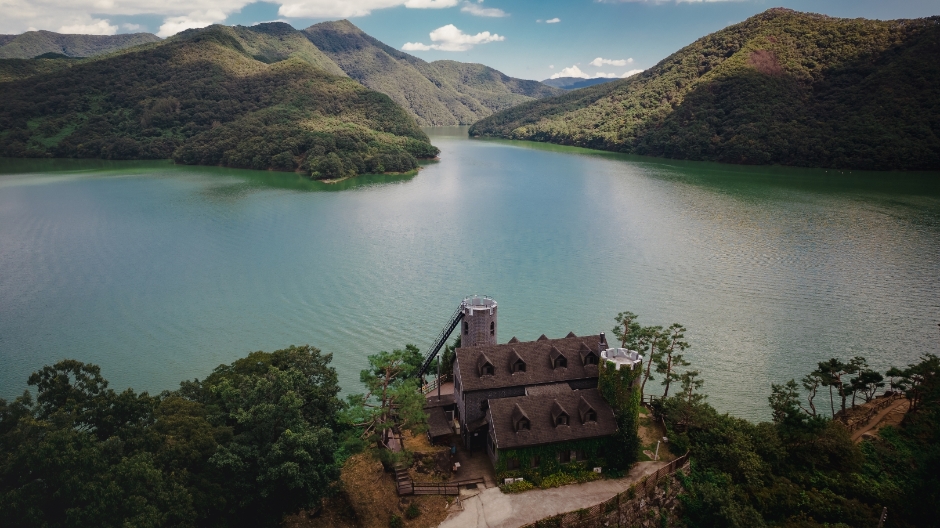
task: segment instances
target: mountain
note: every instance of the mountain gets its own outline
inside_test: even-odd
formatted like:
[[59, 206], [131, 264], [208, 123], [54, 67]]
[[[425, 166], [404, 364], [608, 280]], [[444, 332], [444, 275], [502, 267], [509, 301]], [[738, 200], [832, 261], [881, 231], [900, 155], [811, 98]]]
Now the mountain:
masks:
[[315, 24], [303, 31], [313, 44], [333, 60], [346, 74], [372, 89], [386, 94], [414, 115], [420, 125], [446, 125], [469, 124], [493, 113], [534, 99], [560, 94], [562, 90], [535, 81], [515, 79], [483, 65], [444, 61], [427, 62], [388, 46], [368, 35], [346, 20]]
[[67, 157], [121, 159], [173, 159], [180, 163], [301, 171], [315, 178], [334, 178], [369, 172], [402, 172], [416, 168], [416, 158], [431, 158], [438, 153], [412, 117], [385, 95], [366, 88], [342, 74], [338, 67], [288, 24], [272, 23], [251, 28], [218, 26], [184, 32], [154, 45], [126, 50], [98, 59], [85, 59], [59, 71], [37, 73], [25, 79], [4, 83], [0, 107], [0, 155], [12, 157]]
[[103, 36], [93, 35], [61, 34], [47, 31], [31, 31], [18, 35], [0, 35], [0, 58], [7, 59], [12, 58], [27, 59], [50, 53], [60, 54], [69, 57], [88, 57], [103, 54], [138, 45], [161, 41], [158, 36], [148, 33], [140, 33]]
[[603, 77], [591, 78], [586, 79], [577, 77], [558, 77], [560, 78], [548, 79], [541, 81], [543, 84], [567, 90], [577, 89], [613, 81], [618, 79], [614, 78], [607, 78]]
[[940, 35], [940, 17], [889, 21], [833, 18], [781, 9], [772, 9], [691, 43], [638, 76], [572, 91], [560, 96], [526, 103], [481, 120], [470, 129], [471, 135], [516, 138], [671, 158], [753, 164], [773, 164], [837, 168], [930, 170], [940, 168]]

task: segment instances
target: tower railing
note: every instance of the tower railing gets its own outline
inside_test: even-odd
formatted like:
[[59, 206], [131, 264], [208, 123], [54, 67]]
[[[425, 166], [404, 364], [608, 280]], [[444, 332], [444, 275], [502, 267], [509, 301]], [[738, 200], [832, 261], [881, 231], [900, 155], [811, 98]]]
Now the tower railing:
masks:
[[428, 348], [427, 353], [420, 369], [418, 370], [417, 375], [420, 378], [424, 376], [441, 348], [445, 345], [446, 341], [457, 326], [464, 316], [463, 307], [463, 302], [457, 308], [443, 329]]

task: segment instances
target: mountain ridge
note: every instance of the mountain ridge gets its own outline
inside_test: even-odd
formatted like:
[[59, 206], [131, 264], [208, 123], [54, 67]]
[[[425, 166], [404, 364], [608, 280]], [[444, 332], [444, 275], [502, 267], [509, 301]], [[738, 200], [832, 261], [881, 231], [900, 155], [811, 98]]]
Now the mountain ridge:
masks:
[[370, 90], [346, 76], [326, 70], [328, 60], [303, 38], [284, 38], [280, 26], [264, 26], [258, 29], [217, 25], [181, 33], [154, 46], [142, 46], [97, 59], [85, 59], [62, 70], [47, 72], [3, 84], [5, 97], [0, 100], [0, 155], [11, 157], [65, 157], [119, 159], [172, 159], [178, 163], [298, 171], [318, 179], [337, 178], [372, 172], [403, 172], [416, 169], [418, 158], [433, 158], [438, 152], [411, 116], [384, 94]]
[[143, 44], [158, 42], [162, 40], [155, 35], [148, 33], [139, 33], [112, 35], [97, 35], [63, 34], [40, 30], [41, 31], [30, 31], [17, 35], [0, 35], [0, 59], [29, 59], [48, 53], [55, 53], [71, 57], [89, 57]]
[[369, 88], [385, 93], [413, 114], [420, 124], [428, 126], [469, 124], [496, 111], [541, 97], [560, 94], [561, 90], [533, 81], [512, 78], [484, 65], [451, 61], [428, 62], [387, 45], [368, 35], [347, 20], [318, 23], [302, 30], [315, 46], [337, 63], [347, 74]]
[[471, 127], [471, 135], [532, 140], [670, 158], [750, 164], [765, 164], [883, 170], [930, 170], [940, 168], [940, 46], [940, 17], [891, 21], [836, 18], [775, 8], [702, 38], [671, 55], [652, 68], [629, 78], [572, 91], [563, 95], [529, 102], [480, 120]]

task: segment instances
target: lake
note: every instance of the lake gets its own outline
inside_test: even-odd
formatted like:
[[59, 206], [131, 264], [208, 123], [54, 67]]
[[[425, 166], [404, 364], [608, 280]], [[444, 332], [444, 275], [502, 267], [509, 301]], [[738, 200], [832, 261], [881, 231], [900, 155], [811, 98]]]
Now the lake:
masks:
[[160, 392], [251, 352], [308, 343], [332, 354], [344, 391], [359, 391], [358, 373], [369, 354], [412, 343], [426, 348], [465, 295], [491, 295], [499, 304], [499, 341], [609, 332], [619, 311], [633, 310], [644, 324], [685, 323], [691, 345], [686, 355], [703, 376], [709, 401], [722, 411], [754, 420], [767, 418], [770, 384], [801, 377], [829, 357], [865, 356], [873, 367], [903, 366], [929, 351], [940, 354], [940, 173], [870, 173], [724, 165], [644, 158], [532, 143], [467, 139], [465, 127], [427, 129], [441, 156], [414, 176], [365, 176], [331, 186], [291, 174], [177, 166], [167, 163], [0, 159], [0, 398], [20, 395], [31, 372], [64, 357], [99, 364], [112, 387]]

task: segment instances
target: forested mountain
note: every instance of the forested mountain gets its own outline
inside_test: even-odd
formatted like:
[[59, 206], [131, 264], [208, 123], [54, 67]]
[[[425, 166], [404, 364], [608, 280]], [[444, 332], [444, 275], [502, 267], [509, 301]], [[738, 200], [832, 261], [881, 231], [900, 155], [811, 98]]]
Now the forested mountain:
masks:
[[560, 94], [562, 90], [533, 81], [512, 78], [484, 65], [444, 61], [427, 62], [386, 45], [363, 32], [347, 20], [318, 23], [304, 30], [307, 37], [350, 76], [370, 88], [386, 94], [413, 114], [421, 125], [445, 125], [468, 124], [493, 113], [533, 99]]
[[567, 90], [571, 90], [614, 81], [617, 78], [608, 78], [600, 77], [587, 79], [578, 77], [558, 77], [560, 78], [548, 79], [541, 81], [543, 84]]
[[866, 169], [940, 169], [940, 37], [940, 18], [886, 21], [834, 18], [782, 9], [772, 9], [692, 43], [641, 74], [626, 79], [573, 91], [558, 97], [529, 102], [479, 121], [471, 129], [471, 135], [506, 137], [673, 158], [743, 163]]
[[287, 24], [271, 23], [250, 28], [218, 26], [186, 31], [161, 43], [125, 51], [96, 60], [86, 60], [52, 73], [39, 72], [27, 78], [2, 84], [4, 97], [0, 99], [0, 155], [12, 157], [73, 157], [119, 159], [172, 159], [181, 163], [302, 171], [315, 178], [334, 178], [362, 173], [407, 171], [416, 168], [416, 158], [434, 157], [438, 152], [408, 113], [387, 97], [343, 76], [335, 65]]
[[161, 41], [158, 36], [148, 33], [142, 33], [111, 35], [94, 35], [62, 34], [46, 31], [30, 31], [19, 35], [0, 35], [0, 58], [6, 59], [10, 58], [27, 59], [46, 54], [56, 54], [71, 57], [90, 57], [142, 44]]

